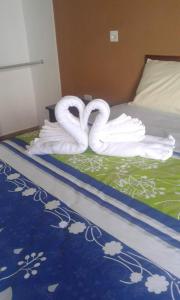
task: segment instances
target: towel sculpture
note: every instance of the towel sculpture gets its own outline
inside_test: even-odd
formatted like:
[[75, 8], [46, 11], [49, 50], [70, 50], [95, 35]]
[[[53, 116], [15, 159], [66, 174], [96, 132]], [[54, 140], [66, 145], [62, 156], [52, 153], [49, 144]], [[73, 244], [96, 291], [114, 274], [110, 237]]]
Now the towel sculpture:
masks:
[[[165, 160], [172, 156], [175, 143], [174, 137], [170, 136], [166, 138], [157, 137], [155, 136], [145, 135], [138, 141], [134, 141], [133, 138], [134, 133], [132, 128], [129, 133], [132, 134], [132, 139], [121, 141], [118, 138], [117, 131], [112, 130], [118, 127], [116, 120], [126, 118], [122, 115], [118, 118], [108, 122], [110, 112], [109, 105], [105, 101], [100, 99], [97, 99], [90, 102], [86, 107], [83, 116], [84, 119], [83, 124], [87, 124], [87, 119], [88, 121], [90, 115], [93, 110], [98, 110], [99, 112], [95, 119], [95, 120], [89, 133], [89, 145], [92, 150], [97, 153], [102, 155], [115, 156], [128, 157], [139, 156], [154, 159]], [[126, 129], [123, 125], [124, 135], [126, 135]]]
[[[39, 137], [34, 140], [27, 148], [27, 153], [30, 155], [37, 154], [41, 155], [46, 154], [75, 154], [82, 153], [87, 150], [88, 144], [88, 134], [89, 130], [88, 123], [88, 119], [84, 118], [84, 114], [85, 106], [82, 100], [77, 97], [73, 96], [65, 96], [58, 102], [55, 108], [55, 112], [56, 118], [58, 122], [53, 123], [46, 120], [40, 132]], [[132, 118], [123, 114], [118, 118], [113, 121], [112, 124], [114, 131], [113, 141], [117, 140], [120, 141], [137, 141], [141, 140], [144, 136], [145, 132], [145, 128], [141, 121]], [[70, 107], [76, 107], [79, 112], [79, 118], [75, 117], [69, 110]], [[108, 105], [107, 106], [110, 114], [110, 109]]]
[[[88, 142], [91, 149], [95, 152], [102, 155], [127, 157], [138, 156], [155, 159], [165, 160], [172, 156], [175, 140], [171, 135], [166, 138], [145, 135], [145, 127], [140, 120], [133, 118], [124, 114], [122, 114], [116, 119], [109, 121], [110, 111], [110, 107], [104, 100], [100, 99], [93, 100], [85, 107], [84, 103], [79, 98], [72, 96], [65, 96], [56, 104], [55, 113], [58, 123], [51, 123], [46, 121], [40, 132], [39, 137], [32, 142], [28, 148], [28, 152], [30, 155], [35, 154], [76, 154], [84, 152], [88, 146]], [[98, 110], [98, 113], [92, 126], [89, 130], [88, 121], [90, 115], [93, 110]], [[71, 114], [69, 110], [70, 106], [75, 106], [79, 112], [79, 119]]]

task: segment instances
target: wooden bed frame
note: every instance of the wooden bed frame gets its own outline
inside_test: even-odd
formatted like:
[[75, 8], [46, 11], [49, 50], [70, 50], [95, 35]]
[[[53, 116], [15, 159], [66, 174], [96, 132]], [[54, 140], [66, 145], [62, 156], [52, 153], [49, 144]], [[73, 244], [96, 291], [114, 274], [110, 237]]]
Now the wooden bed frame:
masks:
[[10, 139], [18, 135], [30, 132], [35, 130], [39, 130], [41, 128], [38, 126], [34, 127], [33, 127], [26, 129], [14, 132], [6, 135], [0, 136], [0, 141], [7, 140], [5, 139]]
[[180, 56], [176, 56], [164, 55], [152, 55], [149, 54], [145, 55], [145, 63], [149, 57], [149, 59], [152, 59], [156, 60], [169, 61], [179, 61], [180, 63]]

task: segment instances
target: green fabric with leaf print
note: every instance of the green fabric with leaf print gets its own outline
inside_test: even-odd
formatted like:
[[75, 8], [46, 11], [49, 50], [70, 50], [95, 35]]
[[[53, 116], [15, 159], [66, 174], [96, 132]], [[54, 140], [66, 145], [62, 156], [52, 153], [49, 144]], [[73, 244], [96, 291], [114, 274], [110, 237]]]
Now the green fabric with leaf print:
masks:
[[[173, 158], [171, 158], [164, 162], [156, 160], [141, 158], [142, 157], [126, 158], [121, 158], [97, 155], [88, 149], [85, 153], [76, 155], [51, 155], [55, 158], [96, 179], [152, 207], [160, 211], [177, 219], [180, 219], [180, 160]], [[17, 138], [29, 143], [33, 139], [38, 136], [38, 131], [33, 131], [33, 132], [17, 136]]]

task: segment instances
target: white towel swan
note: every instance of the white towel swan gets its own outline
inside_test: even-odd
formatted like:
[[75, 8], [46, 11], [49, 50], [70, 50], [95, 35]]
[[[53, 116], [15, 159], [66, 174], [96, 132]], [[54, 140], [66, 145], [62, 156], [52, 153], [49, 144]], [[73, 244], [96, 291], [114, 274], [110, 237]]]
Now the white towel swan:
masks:
[[[89, 145], [93, 151], [99, 154], [113, 156], [120, 156], [125, 157], [140, 156], [154, 159], [165, 160], [172, 156], [175, 141], [171, 135], [167, 138], [162, 138], [150, 136], [145, 136], [139, 141], [132, 141], [131, 137], [135, 134], [135, 129], [133, 132], [133, 122], [134, 118], [129, 120], [129, 124], [124, 115], [114, 120], [107, 122], [109, 115], [110, 111], [108, 105], [105, 101], [100, 99], [97, 99], [92, 101], [86, 106], [83, 117], [84, 117], [84, 124], [86, 124], [92, 111], [96, 109], [100, 112], [97, 115], [89, 133]], [[128, 134], [123, 125], [121, 128], [121, 124], [117, 125], [118, 121], [121, 117], [125, 119], [127, 123], [126, 124], [130, 129]], [[115, 131], [115, 135], [117, 139], [112, 142], [113, 130], [113, 125], [111, 128], [111, 124], [116, 124], [116, 129], [119, 125], [119, 139], [118, 137], [117, 130]], [[129, 141], [122, 139], [123, 135], [123, 129], [124, 131], [124, 137], [128, 135]], [[111, 137], [108, 138], [108, 128], [111, 133]], [[103, 134], [106, 128], [106, 135]], [[139, 128], [135, 126], [134, 128], [137, 129]]]
[[[85, 111], [87, 112], [84, 115], [84, 124], [88, 124], [88, 119], [91, 112], [91, 111], [96, 109], [99, 110], [99, 115], [97, 116], [97, 120], [99, 119], [102, 126], [100, 130], [98, 128], [98, 134], [99, 140], [103, 141], [104, 142], [118, 142], [135, 141], [139, 141], [143, 139], [145, 135], [145, 127], [139, 119], [130, 117], [123, 113], [118, 117], [117, 118], [110, 121], [107, 120], [109, 120], [110, 112], [110, 108], [108, 104], [104, 100], [100, 99], [95, 99], [89, 103]], [[99, 120], [97, 123], [99, 124]]]
[[[82, 100], [77, 97], [73, 96], [65, 96], [58, 102], [55, 108], [55, 112], [56, 118], [58, 122], [54, 124], [47, 121], [45, 121], [45, 124], [40, 132], [39, 138], [37, 138], [27, 147], [27, 151], [29, 155], [36, 154], [76, 154], [84, 152], [88, 146], [88, 137], [87, 126], [84, 124], [82, 124], [83, 120], [82, 116], [83, 116], [85, 106]], [[76, 107], [79, 112], [79, 118], [75, 117], [69, 110], [70, 107]]]

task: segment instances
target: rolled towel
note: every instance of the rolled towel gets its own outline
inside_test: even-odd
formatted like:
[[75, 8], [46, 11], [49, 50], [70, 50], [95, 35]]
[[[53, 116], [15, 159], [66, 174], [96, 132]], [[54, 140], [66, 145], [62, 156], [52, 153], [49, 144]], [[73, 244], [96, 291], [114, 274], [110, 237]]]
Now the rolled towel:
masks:
[[[54, 124], [47, 122], [45, 124], [40, 132], [39, 138], [37, 138], [27, 147], [27, 151], [29, 155], [36, 154], [41, 154], [39, 155], [48, 154], [76, 154], [84, 152], [88, 146], [88, 131], [87, 127], [83, 122], [83, 115], [85, 106], [82, 100], [77, 97], [71, 96], [65, 96], [58, 102], [55, 108], [55, 113], [58, 123]], [[69, 110], [70, 107], [76, 107], [79, 112], [79, 118], [75, 117]]]
[[[95, 109], [99, 111], [91, 128], [89, 134], [89, 145], [93, 151], [99, 154], [104, 155], [115, 156], [128, 157], [139, 156], [154, 159], [165, 160], [172, 156], [173, 152], [174, 142], [172, 137], [164, 138], [155, 137], [151, 136], [143, 135], [141, 141], [133, 141], [133, 135], [135, 131], [142, 130], [141, 128], [142, 124], [135, 122], [131, 132], [124, 132], [124, 127], [119, 126], [119, 131], [114, 132], [117, 138], [113, 140], [110, 138], [106, 140], [102, 140], [101, 136], [107, 121], [109, 115], [109, 111], [108, 106], [104, 101], [100, 99], [96, 99], [89, 103], [86, 107], [84, 113], [85, 124], [89, 117], [91, 112]], [[132, 125], [133, 118], [124, 121], [130, 122], [130, 125]], [[127, 140], [125, 142], [125, 138], [123, 138], [127, 136]]]
[[111, 156], [126, 157], [133, 157], [138, 156], [146, 158], [155, 159], [164, 161], [171, 157], [173, 153], [173, 146], [159, 143], [152, 143], [152, 144], [144, 142], [130, 142], [108, 143], [104, 143], [100, 146], [102, 147], [97, 147], [97, 144], [93, 142], [93, 141], [89, 139], [89, 144], [92, 150], [98, 154], [103, 155]]
[[149, 135], [145, 135], [144, 139], [142, 141], [146, 143], [160, 143], [160, 144], [173, 146], [174, 149], [175, 146], [175, 140], [173, 136], [172, 135], [168, 135], [167, 138], [154, 136]]

